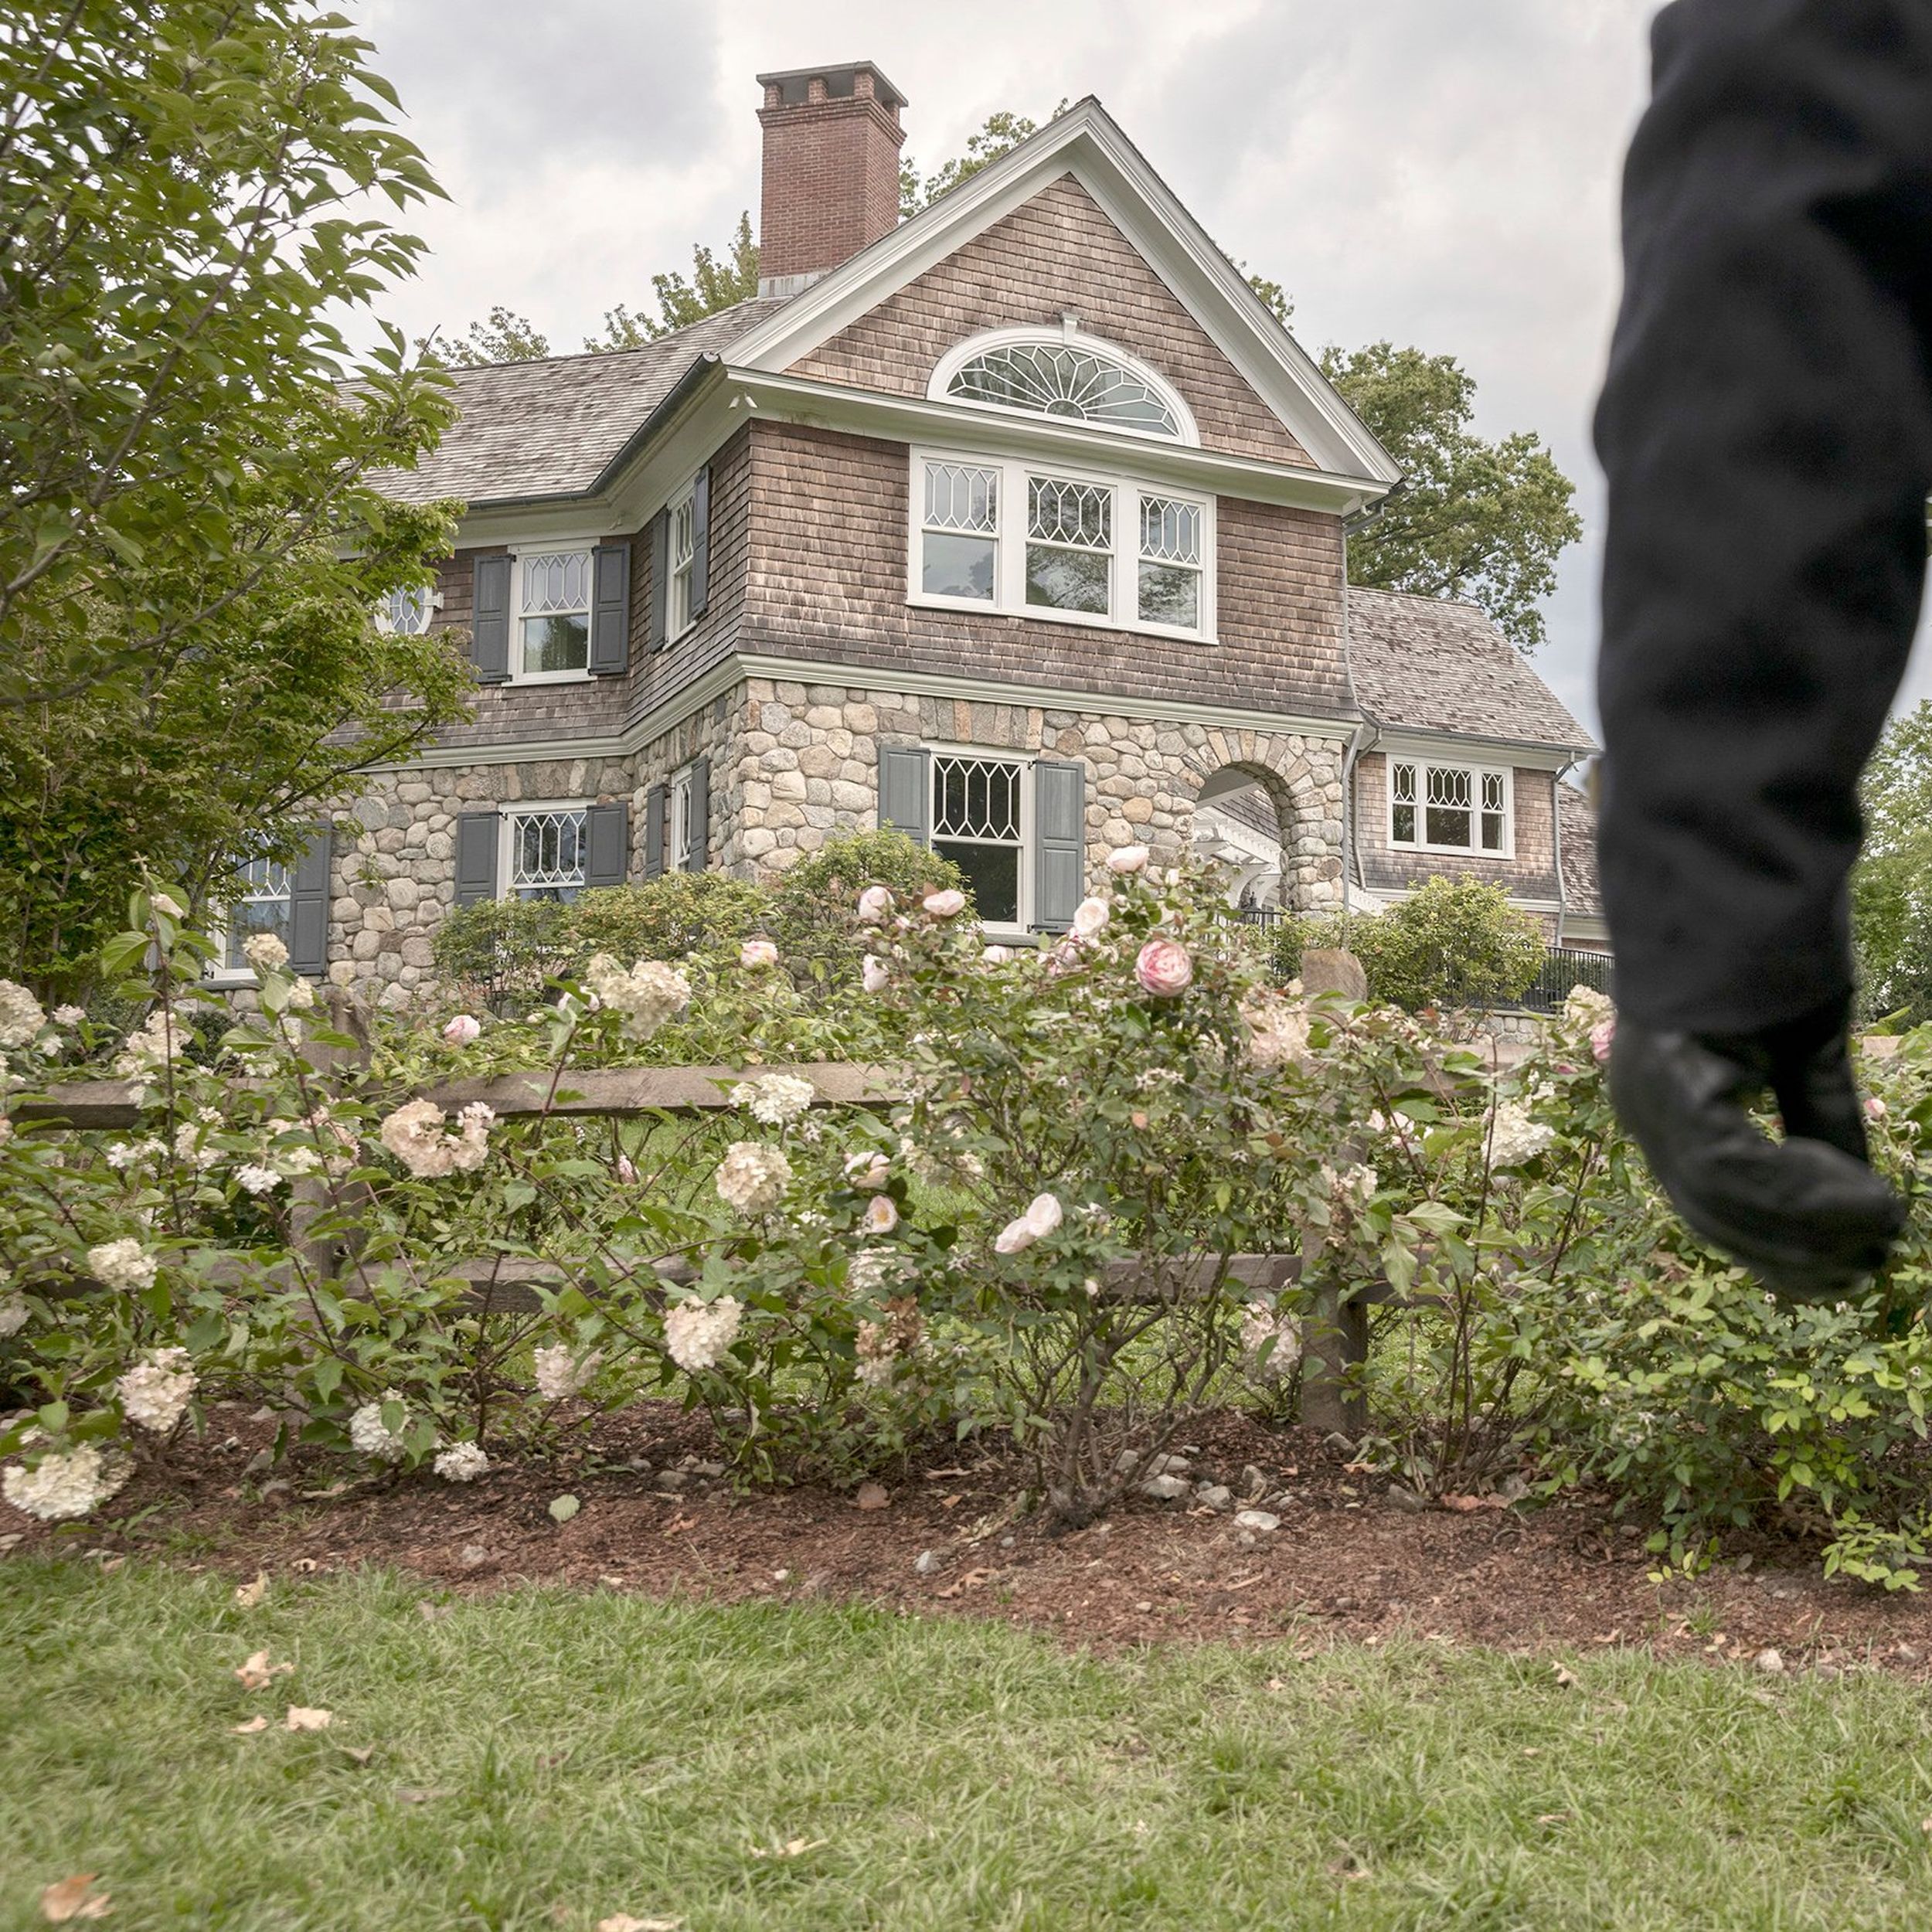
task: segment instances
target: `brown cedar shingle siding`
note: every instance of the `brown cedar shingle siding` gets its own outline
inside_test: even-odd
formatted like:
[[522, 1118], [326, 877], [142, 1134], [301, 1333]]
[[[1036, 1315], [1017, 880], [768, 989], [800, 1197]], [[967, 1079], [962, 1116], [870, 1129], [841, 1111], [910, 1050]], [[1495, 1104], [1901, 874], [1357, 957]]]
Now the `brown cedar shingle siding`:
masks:
[[1223, 499], [1219, 510], [1220, 641], [1216, 645], [1014, 617], [910, 607], [906, 601], [910, 460], [906, 446], [787, 425], [753, 426], [753, 543], [740, 638], [747, 651], [838, 661], [887, 676], [906, 668], [998, 681], [1276, 712], [1349, 715], [1339, 644], [1342, 549], [1338, 520], [1311, 512]]
[[[1387, 757], [1382, 753], [1369, 753], [1358, 760], [1355, 781], [1355, 841], [1362, 883], [1373, 890], [1399, 890], [1420, 884], [1431, 876], [1465, 878], [1502, 885], [1513, 896], [1554, 901], [1558, 896], [1552, 834], [1553, 774], [1519, 767], [1512, 774], [1515, 834], [1513, 859], [1392, 849], [1388, 838]], [[1454, 754], [1445, 753], [1445, 762], [1456, 762]]]
[[1195, 414], [1204, 447], [1265, 460], [1308, 464], [1307, 453], [1254, 394], [1238, 371], [1071, 174], [1063, 176], [794, 366], [796, 374], [859, 387], [923, 396], [940, 357], [961, 341], [992, 328], [1021, 325], [1058, 326], [1066, 312], [1077, 315], [1081, 328], [1139, 355], [1172, 382]]
[[1566, 911], [1592, 917], [1602, 915], [1597, 852], [1597, 814], [1588, 798], [1572, 784], [1562, 784], [1558, 789], [1561, 865]]

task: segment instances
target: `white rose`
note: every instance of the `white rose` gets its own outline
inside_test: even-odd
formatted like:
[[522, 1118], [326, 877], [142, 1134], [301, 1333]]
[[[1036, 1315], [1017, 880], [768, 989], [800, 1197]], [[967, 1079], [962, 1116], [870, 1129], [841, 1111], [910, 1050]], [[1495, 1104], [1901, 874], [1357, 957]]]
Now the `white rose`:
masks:
[[890, 982], [890, 973], [885, 962], [875, 955], [867, 954], [864, 959], [862, 971], [862, 984], [866, 992], [875, 994], [884, 992]]
[[1148, 848], [1143, 845], [1134, 845], [1117, 849], [1109, 855], [1105, 862], [1109, 871], [1117, 875], [1124, 875], [1140, 872], [1146, 866], [1150, 854]]
[[883, 886], [874, 885], [866, 888], [861, 893], [858, 902], [858, 915], [862, 923], [876, 925], [882, 923], [892, 911], [893, 903], [891, 893]]
[[454, 1046], [463, 1047], [473, 1043], [479, 1038], [481, 1030], [480, 1022], [472, 1015], [465, 1013], [455, 1015], [442, 1028], [442, 1036], [445, 1042]]
[[1096, 897], [1089, 897], [1081, 903], [1073, 916], [1072, 925], [1074, 933], [1082, 939], [1090, 939], [1104, 928], [1111, 919], [1111, 908], [1106, 901]]

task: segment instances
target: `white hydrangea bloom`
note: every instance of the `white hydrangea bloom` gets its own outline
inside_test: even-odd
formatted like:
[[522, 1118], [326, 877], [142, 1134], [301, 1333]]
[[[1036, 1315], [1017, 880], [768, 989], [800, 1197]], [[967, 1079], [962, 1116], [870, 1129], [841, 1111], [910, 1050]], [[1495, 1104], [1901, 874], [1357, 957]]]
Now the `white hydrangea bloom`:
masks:
[[104, 1157], [108, 1166], [117, 1172], [124, 1172], [149, 1159], [163, 1155], [167, 1150], [158, 1139], [150, 1137], [132, 1142], [117, 1142], [107, 1149]]
[[800, 1117], [809, 1109], [817, 1094], [811, 1081], [800, 1077], [779, 1073], [766, 1073], [733, 1086], [730, 1096], [734, 1104], [748, 1109], [756, 1120], [766, 1125], [783, 1126]]
[[440, 1179], [457, 1172], [472, 1172], [481, 1166], [488, 1152], [488, 1135], [496, 1119], [493, 1110], [483, 1102], [470, 1103], [457, 1116], [457, 1134], [445, 1134], [444, 1111], [425, 1099], [406, 1104], [384, 1118], [379, 1129], [379, 1141], [417, 1179]]
[[1308, 1058], [1310, 1019], [1305, 1009], [1274, 993], [1263, 992], [1251, 996], [1242, 1003], [1241, 1015], [1249, 1031], [1248, 1052], [1253, 1064], [1266, 1070], [1287, 1065], [1305, 1065]]
[[216, 1164], [222, 1158], [221, 1150], [209, 1141], [204, 1126], [197, 1121], [183, 1121], [175, 1131], [174, 1151], [176, 1158], [203, 1172]]
[[566, 1344], [557, 1343], [539, 1348], [534, 1354], [534, 1380], [539, 1395], [546, 1401], [560, 1401], [578, 1395], [594, 1379], [602, 1359], [602, 1351], [594, 1350], [580, 1359]]
[[128, 1236], [88, 1249], [87, 1264], [95, 1277], [107, 1287], [131, 1292], [145, 1290], [153, 1284], [157, 1273], [157, 1260], [146, 1252], [138, 1239]]
[[0, 1339], [6, 1339], [16, 1333], [26, 1325], [29, 1311], [24, 1294], [19, 1291], [0, 1291]]
[[592, 959], [585, 971], [586, 984], [602, 1004], [620, 1013], [622, 1031], [631, 1039], [647, 1039], [664, 1024], [686, 1009], [692, 994], [689, 982], [682, 972], [660, 961], [638, 961], [628, 973], [613, 957], [600, 954]]
[[84, 1022], [87, 1018], [86, 1009], [78, 1005], [66, 1004], [56, 1008], [51, 1015], [56, 1026], [70, 1029], [77, 1027]]
[[468, 1484], [487, 1473], [491, 1467], [490, 1458], [478, 1444], [467, 1440], [440, 1451], [434, 1460], [434, 1473], [448, 1481]]
[[46, 1016], [39, 1002], [28, 988], [9, 979], [0, 979], [0, 1049], [19, 1049], [31, 1044], [46, 1023]]
[[156, 1007], [141, 1027], [129, 1034], [114, 1063], [114, 1073], [121, 1078], [142, 1083], [164, 1070], [182, 1054], [188, 1043], [189, 1032], [185, 1019], [165, 1007]]
[[186, 1349], [177, 1346], [157, 1349], [118, 1379], [116, 1386], [128, 1420], [157, 1434], [166, 1434], [179, 1422], [199, 1385], [199, 1378], [190, 1365], [190, 1356]]
[[673, 1362], [687, 1373], [695, 1374], [713, 1369], [729, 1349], [738, 1334], [743, 1311], [736, 1298], [726, 1295], [709, 1303], [686, 1300], [668, 1308], [664, 1318], [666, 1346]]
[[1576, 1030], [1585, 1032], [1614, 1016], [1614, 1004], [1609, 996], [1586, 985], [1580, 983], [1573, 987], [1565, 1000], [1562, 1014], [1566, 1025]]
[[902, 1251], [891, 1247], [868, 1247], [852, 1254], [847, 1266], [847, 1287], [855, 1294], [876, 1294], [889, 1284], [896, 1280], [904, 1269], [904, 1260]]
[[252, 1196], [260, 1196], [270, 1192], [281, 1184], [283, 1176], [272, 1168], [250, 1163], [237, 1168], [236, 1177], [237, 1183], [243, 1191]]
[[748, 1216], [768, 1212], [778, 1206], [793, 1176], [791, 1165], [781, 1150], [757, 1143], [743, 1141], [732, 1144], [716, 1170], [714, 1182], [718, 1195], [729, 1206]]
[[35, 1468], [12, 1464], [0, 1476], [0, 1492], [12, 1507], [39, 1520], [53, 1522], [86, 1516], [117, 1492], [132, 1470], [125, 1457], [116, 1457], [91, 1443], [66, 1451], [44, 1455]]
[[1533, 1121], [1524, 1107], [1512, 1101], [1499, 1101], [1496, 1106], [1489, 1141], [1490, 1158], [1495, 1168], [1519, 1166], [1536, 1158], [1551, 1145], [1556, 1137], [1554, 1128]]
[[278, 935], [269, 931], [257, 931], [244, 940], [242, 950], [247, 964], [258, 972], [277, 970], [287, 965], [290, 956], [287, 945]]
[[1280, 1381], [1289, 1374], [1300, 1359], [1302, 1347], [1301, 1323], [1296, 1316], [1281, 1311], [1267, 1301], [1257, 1300], [1245, 1305], [1240, 1324], [1240, 1342], [1250, 1375], [1265, 1381]]
[[390, 1389], [378, 1401], [362, 1404], [352, 1415], [349, 1431], [352, 1446], [359, 1452], [382, 1462], [399, 1462], [406, 1453], [407, 1414], [403, 1415], [398, 1429], [391, 1432], [384, 1422], [383, 1411], [385, 1404], [400, 1403], [400, 1396]]

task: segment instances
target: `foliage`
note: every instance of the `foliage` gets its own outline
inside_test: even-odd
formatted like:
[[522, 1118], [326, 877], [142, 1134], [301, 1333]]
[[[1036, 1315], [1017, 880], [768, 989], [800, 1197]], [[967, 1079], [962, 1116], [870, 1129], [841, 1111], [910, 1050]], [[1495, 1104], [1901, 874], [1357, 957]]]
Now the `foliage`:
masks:
[[964, 879], [954, 862], [894, 829], [883, 828], [873, 831], [833, 835], [821, 848], [783, 873], [773, 890], [771, 930], [794, 975], [801, 984], [826, 981], [849, 964], [865, 935], [856, 909], [859, 893], [869, 886], [883, 886], [900, 904], [915, 905], [927, 893], [964, 888]]
[[1323, 370], [1401, 468], [1405, 481], [1373, 522], [1355, 531], [1349, 543], [1350, 581], [1377, 588], [1472, 601], [1481, 606], [1520, 651], [1533, 652], [1546, 636], [1539, 602], [1554, 588], [1556, 558], [1582, 534], [1571, 485], [1533, 431], [1516, 432], [1492, 443], [1472, 432], [1475, 383], [1454, 359], [1383, 342], [1350, 352], [1332, 347], [1321, 356]]
[[471, 367], [506, 362], [547, 359], [553, 352], [548, 338], [527, 318], [499, 304], [492, 307], [485, 321], [471, 321], [461, 339], [446, 342], [426, 338], [418, 345], [426, 355], [451, 366]]
[[383, 539], [393, 513], [371, 483], [372, 469], [415, 460], [448, 417], [439, 379], [408, 366], [393, 331], [359, 362], [345, 335], [388, 282], [412, 271], [422, 245], [380, 217], [439, 192], [415, 148], [386, 123], [394, 94], [364, 63], [370, 44], [310, 1], [19, 0], [0, 36], [0, 228], [8, 237], [0, 338], [0, 702], [56, 702], [145, 665], [158, 652], [201, 648], [209, 623], [318, 543], [351, 552]]
[[658, 311], [656, 318], [631, 311], [622, 302], [606, 312], [604, 334], [600, 338], [586, 338], [583, 348], [593, 352], [631, 349], [756, 298], [760, 282], [759, 249], [752, 232], [748, 211], [743, 211], [722, 257], [702, 244], [693, 247], [691, 279], [678, 272], [654, 274], [651, 280]]
[[1365, 967], [1371, 997], [1410, 1010], [1481, 1009], [1518, 1000], [1535, 980], [1546, 950], [1542, 930], [1532, 919], [1510, 906], [1507, 893], [1497, 885], [1435, 877], [1378, 916], [1350, 920], [1348, 943]]
[[1890, 721], [1864, 774], [1860, 792], [1866, 822], [1864, 847], [1851, 879], [1852, 913], [1862, 981], [1860, 1005], [1872, 1017], [1898, 1012], [1914, 1026], [1932, 1018], [1932, 701], [1922, 701], [1911, 713]]
[[[922, 181], [916, 161], [909, 155], [903, 159], [900, 176], [901, 219], [910, 219], [1039, 131], [1040, 123], [1009, 110], [998, 110], [989, 114], [980, 128], [968, 137], [964, 153], [951, 158]], [[1049, 123], [1065, 113], [1071, 104], [1064, 97], [1049, 116]]]

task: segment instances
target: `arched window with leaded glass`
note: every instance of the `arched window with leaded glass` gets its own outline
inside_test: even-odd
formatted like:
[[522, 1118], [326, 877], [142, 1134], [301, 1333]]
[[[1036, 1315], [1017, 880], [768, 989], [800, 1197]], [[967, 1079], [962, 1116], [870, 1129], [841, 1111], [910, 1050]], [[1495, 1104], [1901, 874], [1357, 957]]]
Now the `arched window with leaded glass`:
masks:
[[1149, 365], [1070, 325], [1058, 330], [1029, 328], [995, 331], [958, 345], [940, 362], [928, 389], [931, 399], [978, 408], [1051, 417], [1130, 435], [1193, 444], [1199, 440], [1191, 413], [1172, 386]]

